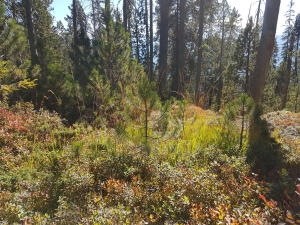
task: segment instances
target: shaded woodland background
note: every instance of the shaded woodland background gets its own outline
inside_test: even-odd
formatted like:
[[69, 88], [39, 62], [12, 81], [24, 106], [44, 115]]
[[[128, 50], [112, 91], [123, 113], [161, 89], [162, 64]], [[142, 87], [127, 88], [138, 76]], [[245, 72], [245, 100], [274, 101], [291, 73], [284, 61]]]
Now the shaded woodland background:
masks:
[[[109, 111], [111, 115], [121, 106], [120, 102], [125, 97], [128, 87], [140, 80], [141, 76], [147, 76], [148, 80], [155, 83], [157, 92], [163, 101], [174, 97], [180, 100], [184, 99], [206, 109], [219, 110], [243, 93], [249, 93], [249, 85], [254, 70], [261, 32], [264, 3], [260, 0], [255, 15], [249, 15], [246, 27], [239, 27], [240, 17], [236, 9], [228, 5], [227, 1], [157, 1], [154, 7], [154, 1], [134, 1], [124, 0], [122, 9], [112, 8], [109, 1], [101, 1], [95, 0], [85, 3], [90, 10], [84, 11], [80, 1], [73, 1], [69, 8], [70, 12], [66, 16], [67, 28], [60, 22], [54, 25], [51, 13], [51, 1], [23, 1], [12, 0], [4, 2], [1, 38], [1, 64], [4, 71], [14, 72], [15, 76], [1, 75], [3, 84], [11, 87], [1, 88], [2, 99], [9, 99], [10, 104], [20, 100], [33, 102], [36, 109], [43, 107], [58, 112], [71, 123], [83, 117], [93, 120]], [[286, 108], [293, 111], [299, 111], [299, 77], [298, 73], [299, 33], [299, 16], [295, 12], [291, 0], [286, 15], [287, 24], [282, 40], [282, 47], [275, 43], [262, 102], [266, 111], [280, 110]], [[35, 87], [27, 90], [20, 88], [12, 93], [13, 86], [26, 77], [28, 81], [34, 81]], [[8, 38], [15, 39], [8, 44]], [[18, 36], [11, 37], [18, 31]]]

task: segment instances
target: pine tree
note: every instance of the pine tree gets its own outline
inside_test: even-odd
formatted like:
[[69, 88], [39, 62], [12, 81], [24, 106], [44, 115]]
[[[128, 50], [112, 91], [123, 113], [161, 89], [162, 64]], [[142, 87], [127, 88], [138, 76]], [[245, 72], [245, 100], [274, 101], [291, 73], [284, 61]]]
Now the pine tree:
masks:
[[284, 42], [282, 52], [282, 57], [283, 59], [282, 66], [286, 66], [284, 71], [283, 69], [281, 74], [278, 74], [282, 77], [277, 78], [282, 82], [278, 82], [278, 84], [277, 89], [281, 96], [281, 104], [280, 108], [281, 110], [285, 108], [286, 106], [289, 86], [291, 74], [292, 61], [292, 57], [294, 45], [295, 38], [293, 28], [294, 28], [293, 23], [294, 12], [293, 8], [294, 4], [293, 0], [290, 0], [289, 4], [289, 8], [285, 15], [287, 19], [286, 21], [288, 25], [287, 26], [284, 32], [284, 34], [283, 38]]
[[297, 14], [294, 27], [294, 30], [296, 38], [296, 45], [295, 52], [296, 50], [295, 57], [295, 66], [294, 64], [295, 69], [294, 74], [294, 79], [295, 93], [294, 108], [295, 112], [297, 112], [299, 109], [299, 105], [300, 87], [299, 76], [298, 71], [299, 63], [298, 65], [299, 51], [300, 33], [300, 14]]
[[[7, 101], [9, 94], [18, 90], [23, 89], [27, 89], [31, 88], [35, 86], [35, 80], [31, 80], [27, 78], [29, 68], [30, 64], [28, 52], [28, 47], [26, 37], [23, 31], [22, 27], [17, 24], [15, 19], [11, 19], [5, 20], [4, 14], [5, 12], [5, 8], [3, 3], [0, 3], [0, 28], [1, 26], [0, 35], [0, 84], [1, 82], [0, 92], [2, 100]], [[14, 101], [11, 98], [10, 101]], [[34, 74], [35, 69], [32, 73]]]
[[132, 57], [132, 52], [130, 46], [130, 36], [129, 32], [126, 32], [118, 15], [113, 16], [109, 2], [107, 0], [102, 19], [105, 23], [99, 38], [98, 41], [99, 45], [94, 49], [95, 53], [98, 57], [94, 58], [93, 69], [90, 75], [90, 82], [88, 83], [87, 90], [88, 90], [85, 101], [85, 105], [91, 109], [91, 107], [98, 118], [106, 119], [110, 126], [116, 125], [118, 121], [125, 117], [122, 112], [125, 108], [125, 101], [128, 94], [129, 93], [136, 91], [138, 82], [144, 75], [143, 66], [137, 62], [137, 60]]
[[195, 93], [195, 101], [196, 105], [201, 106], [200, 99], [201, 92], [200, 87], [201, 89], [200, 83], [202, 76], [202, 69], [203, 51], [203, 46], [204, 26], [204, 18], [205, 6], [206, 0], [200, 0], [200, 12], [199, 25], [198, 44], [197, 46], [198, 48], [197, 70], [196, 80]]
[[[87, 15], [79, 1], [74, 0], [72, 6], [68, 8], [72, 11], [72, 16], [66, 16], [69, 23], [69, 33], [72, 29], [73, 36], [72, 49], [70, 52], [70, 56], [73, 62], [74, 70], [74, 77], [76, 81], [78, 81], [81, 86], [82, 87], [86, 86], [89, 80], [88, 76], [91, 72], [90, 62], [91, 58], [91, 42], [89, 37], [88, 32], [90, 28]], [[71, 26], [72, 23], [72, 28]]]

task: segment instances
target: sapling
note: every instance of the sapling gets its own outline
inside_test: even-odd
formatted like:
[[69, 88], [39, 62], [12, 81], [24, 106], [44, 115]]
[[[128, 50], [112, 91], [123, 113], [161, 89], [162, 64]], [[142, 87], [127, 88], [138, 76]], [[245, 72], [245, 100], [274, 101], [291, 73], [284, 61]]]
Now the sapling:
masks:
[[241, 126], [239, 138], [239, 150], [241, 150], [243, 146], [243, 139], [245, 130], [246, 122], [246, 117], [250, 116], [254, 106], [253, 100], [248, 95], [243, 93], [240, 97], [233, 101], [227, 104], [225, 112], [225, 119], [227, 119], [231, 121], [236, 120], [237, 116], [241, 118]]
[[[150, 150], [149, 139], [153, 139], [152, 131], [156, 128], [163, 136], [165, 134], [168, 127], [168, 114], [170, 107], [170, 102], [168, 101], [161, 106], [162, 104], [156, 91], [156, 87], [154, 82], [149, 82], [145, 76], [142, 76], [137, 85], [137, 90], [133, 90], [128, 96], [129, 102], [128, 108], [131, 114], [140, 115], [142, 125], [142, 142], [144, 147], [148, 154], [150, 154]], [[154, 110], [158, 110], [158, 116], [150, 115]], [[138, 113], [135, 112], [138, 111]]]

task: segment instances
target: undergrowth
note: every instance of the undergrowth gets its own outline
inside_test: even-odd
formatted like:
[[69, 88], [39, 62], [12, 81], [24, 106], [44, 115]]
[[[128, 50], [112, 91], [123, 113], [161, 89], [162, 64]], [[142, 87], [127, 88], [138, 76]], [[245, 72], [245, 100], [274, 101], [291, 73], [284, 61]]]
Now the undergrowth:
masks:
[[[139, 120], [137, 115], [132, 119], [117, 125], [116, 129], [103, 127], [96, 128], [84, 123], [78, 123], [66, 128], [57, 114], [42, 110], [34, 111], [31, 105], [19, 104], [11, 108], [1, 105], [0, 110], [1, 135], [0, 141], [0, 224], [7, 224], [217, 224], [271, 224], [288, 221], [292, 224], [298, 223], [299, 215], [297, 210], [298, 196], [300, 191], [293, 173], [293, 167], [282, 168], [274, 178], [274, 182], [266, 182], [260, 179], [259, 175], [252, 173], [251, 165], [246, 162], [248, 132], [241, 133], [240, 126], [225, 116], [202, 110], [193, 106], [181, 105], [175, 102], [168, 113], [168, 123], [166, 129], [155, 129], [155, 124], [149, 123], [147, 140], [148, 150], [144, 151], [144, 140], [143, 119]], [[149, 116], [149, 120], [160, 113], [156, 108]], [[241, 134], [246, 144], [241, 145]]]

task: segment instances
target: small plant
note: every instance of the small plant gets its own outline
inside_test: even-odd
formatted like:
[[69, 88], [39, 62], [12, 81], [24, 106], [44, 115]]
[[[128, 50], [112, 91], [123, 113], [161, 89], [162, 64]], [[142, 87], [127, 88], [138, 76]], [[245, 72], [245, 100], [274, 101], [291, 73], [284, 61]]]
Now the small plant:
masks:
[[241, 121], [239, 127], [240, 125], [239, 145], [239, 151], [241, 151], [244, 144], [246, 125], [247, 125], [246, 120], [250, 121], [249, 120], [251, 116], [252, 112], [254, 108], [254, 103], [252, 98], [247, 95], [248, 94], [243, 93], [240, 97], [233, 101], [227, 104], [225, 111], [225, 119], [231, 121], [235, 121], [239, 117]]
[[[136, 93], [132, 92], [129, 96], [129, 106], [128, 110], [130, 115], [134, 111], [138, 111], [137, 115], [140, 115], [142, 127], [142, 141], [144, 148], [148, 155], [150, 154], [150, 148], [149, 141], [154, 130], [159, 131], [163, 137], [168, 127], [168, 112], [170, 108], [170, 101], [165, 102], [162, 107], [157, 93], [155, 89], [155, 82], [149, 82], [145, 76], [142, 76], [140, 80], [137, 85]], [[156, 109], [156, 116], [150, 114]]]

